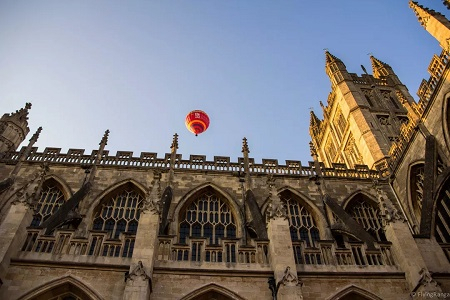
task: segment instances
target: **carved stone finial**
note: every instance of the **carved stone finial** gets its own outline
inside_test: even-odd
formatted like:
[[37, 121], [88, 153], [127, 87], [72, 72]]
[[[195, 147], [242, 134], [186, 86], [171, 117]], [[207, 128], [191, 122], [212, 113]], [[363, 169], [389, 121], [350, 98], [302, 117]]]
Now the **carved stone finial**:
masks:
[[243, 140], [242, 152], [245, 153], [250, 153], [246, 137], [244, 137]]
[[25, 109], [27, 109], [27, 110], [31, 109], [32, 105], [31, 103], [27, 102], [25, 105]]
[[171, 146], [172, 151], [176, 151], [174, 150], [178, 149], [178, 135], [176, 132], [173, 136], [173, 140]]
[[108, 145], [107, 144], [109, 133], [110, 133], [109, 129], [107, 129], [104, 134], [104, 136], [103, 136], [101, 141], [99, 145], [104, 146]]

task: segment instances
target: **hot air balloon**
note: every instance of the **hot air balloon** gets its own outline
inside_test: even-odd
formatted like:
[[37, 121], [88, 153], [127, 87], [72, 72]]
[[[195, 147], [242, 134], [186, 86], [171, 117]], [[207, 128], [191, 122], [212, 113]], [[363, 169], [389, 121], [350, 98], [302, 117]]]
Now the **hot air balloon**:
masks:
[[208, 116], [204, 111], [200, 110], [194, 110], [187, 114], [185, 121], [185, 124], [189, 131], [190, 131], [196, 135], [196, 136], [201, 133], [205, 131], [206, 131], [209, 126], [210, 121]]

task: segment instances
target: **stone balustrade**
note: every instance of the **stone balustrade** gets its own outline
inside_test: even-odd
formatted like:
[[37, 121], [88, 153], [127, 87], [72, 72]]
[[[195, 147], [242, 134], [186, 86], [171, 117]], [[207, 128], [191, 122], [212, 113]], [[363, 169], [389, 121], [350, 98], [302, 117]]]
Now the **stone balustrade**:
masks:
[[[133, 153], [128, 151], [118, 151], [115, 156], [110, 156], [108, 151], [104, 151], [103, 155], [99, 163], [100, 166], [110, 167], [143, 168], [151, 168], [164, 170], [170, 168], [170, 154], [166, 153], [164, 158], [158, 158], [156, 153], [143, 152], [139, 157], [133, 157]], [[174, 169], [184, 170], [240, 173], [244, 172], [243, 158], [239, 157], [237, 162], [231, 162], [229, 157], [215, 156], [212, 161], [208, 161], [204, 155], [191, 155], [188, 160], [182, 159], [182, 155], [178, 154], [174, 163]], [[84, 167], [92, 165], [97, 154], [97, 150], [92, 151], [90, 155], [84, 154], [84, 149], [69, 149], [66, 154], [62, 153], [60, 148], [47, 148], [40, 154], [35, 146], [26, 159], [27, 162], [59, 164], [68, 165], [78, 165]], [[302, 166], [301, 161], [291, 160], [286, 160], [285, 165], [279, 164], [278, 159], [262, 159], [262, 163], [255, 163], [254, 158], [249, 158], [249, 169], [251, 174], [263, 174], [286, 175], [306, 177], [314, 177], [316, 174], [314, 164], [310, 161], [308, 166]], [[371, 170], [366, 165], [358, 165], [353, 169], [349, 169], [343, 164], [335, 164], [333, 168], [326, 168], [321, 163], [322, 173], [325, 176], [358, 179], [375, 179], [380, 177], [379, 171]], [[20, 155], [24, 152], [24, 147], [21, 151], [8, 154], [0, 161], [9, 164], [14, 164], [18, 162]]]
[[175, 244], [176, 237], [172, 236], [167, 237], [159, 237], [158, 253], [157, 258], [158, 261], [176, 261], [199, 262], [224, 263], [249, 264], [256, 264], [264, 266], [268, 266], [269, 262], [268, 255], [268, 241], [258, 241], [253, 245], [242, 246], [238, 244], [238, 239], [222, 239], [219, 245], [209, 245], [206, 238], [189, 238], [186, 244]]
[[347, 243], [346, 248], [340, 248], [332, 241], [318, 241], [315, 248], [309, 248], [302, 242], [293, 242], [293, 246], [296, 263], [302, 265], [330, 265], [365, 266], [393, 266], [395, 265], [391, 251], [389, 242], [378, 242], [378, 249], [370, 250], [365, 247], [364, 243], [358, 242]]
[[28, 252], [80, 255], [114, 257], [131, 257], [134, 249], [135, 236], [123, 232], [118, 239], [110, 239], [107, 232], [103, 231], [90, 231], [88, 238], [78, 237], [74, 237], [74, 230], [57, 230], [55, 235], [44, 235], [44, 229], [32, 229], [30, 228], [25, 242], [21, 250], [23, 252]]

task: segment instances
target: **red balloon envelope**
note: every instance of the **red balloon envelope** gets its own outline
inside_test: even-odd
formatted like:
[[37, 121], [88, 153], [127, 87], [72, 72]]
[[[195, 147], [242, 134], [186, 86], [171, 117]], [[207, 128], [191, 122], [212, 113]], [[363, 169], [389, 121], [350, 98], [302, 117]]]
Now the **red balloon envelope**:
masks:
[[209, 126], [209, 118], [207, 114], [204, 111], [200, 110], [193, 110], [195, 111], [191, 111], [186, 117], [185, 122], [187, 129], [196, 135], [196, 136], [201, 133], [205, 131], [206, 131]]

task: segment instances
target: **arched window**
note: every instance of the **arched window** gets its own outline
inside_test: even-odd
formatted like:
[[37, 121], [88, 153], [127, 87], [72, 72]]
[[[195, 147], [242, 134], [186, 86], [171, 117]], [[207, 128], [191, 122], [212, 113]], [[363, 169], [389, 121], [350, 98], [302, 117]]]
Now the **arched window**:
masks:
[[49, 217], [56, 212], [59, 208], [66, 200], [61, 187], [54, 179], [50, 179], [45, 181], [42, 187], [42, 191], [39, 200], [35, 209], [33, 218], [30, 227], [38, 227]]
[[380, 211], [378, 207], [372, 204], [370, 200], [366, 199], [363, 195], [359, 194], [354, 198], [346, 209], [355, 220], [369, 233], [378, 241], [386, 241], [385, 233], [384, 233]]
[[416, 218], [418, 222], [420, 222], [421, 216], [422, 205], [423, 197], [424, 171], [424, 164], [417, 164], [412, 167], [410, 171], [410, 195], [412, 203], [412, 207]]
[[179, 233], [179, 242], [186, 245], [187, 237], [204, 237], [208, 239], [210, 244], [219, 244], [221, 238], [235, 238], [236, 236], [237, 225], [233, 214], [227, 203], [216, 193], [211, 189], [207, 189], [195, 197], [180, 214]]
[[291, 238], [293, 242], [305, 241], [307, 247], [314, 247], [314, 242], [320, 239], [319, 231], [310, 212], [303, 206], [299, 203], [298, 198], [288, 191], [285, 191], [280, 194], [280, 197], [285, 206], [287, 213], [289, 221], [290, 232]]
[[[444, 185], [444, 189], [440, 192], [437, 201], [435, 221], [435, 236], [437, 241], [441, 244], [445, 244], [450, 245], [450, 179], [447, 179], [447, 181]], [[447, 245], [445, 253], [450, 262], [450, 249]]]
[[101, 202], [102, 204], [95, 214], [92, 229], [95, 230], [101, 230], [110, 232], [110, 237], [114, 239], [118, 239], [122, 233], [136, 234], [140, 215], [140, 211], [142, 207], [143, 196], [130, 184], [125, 187], [109, 195]]

